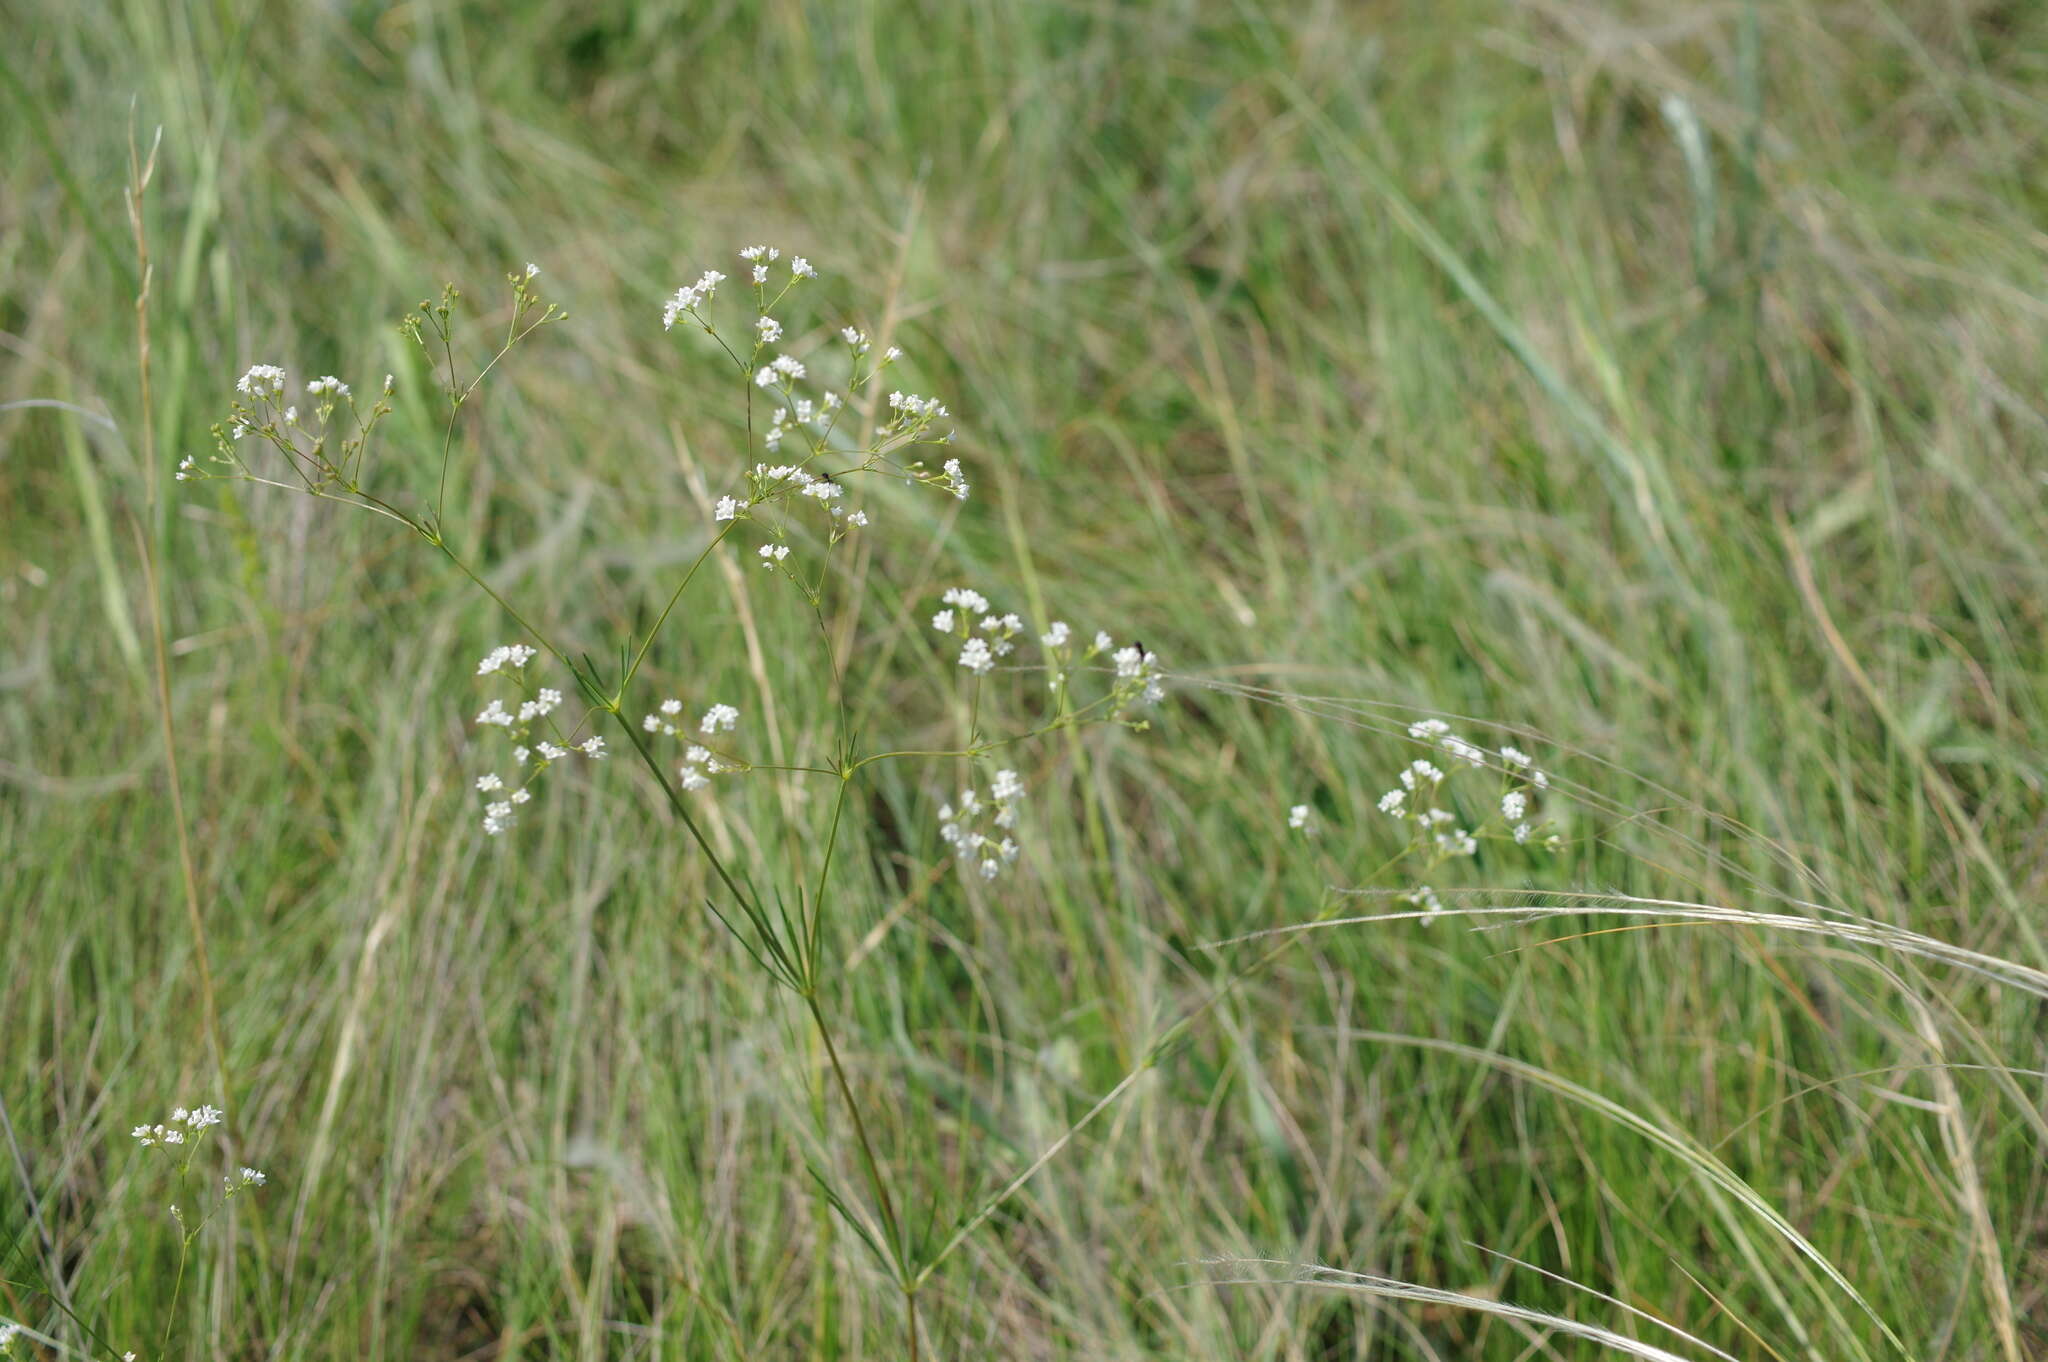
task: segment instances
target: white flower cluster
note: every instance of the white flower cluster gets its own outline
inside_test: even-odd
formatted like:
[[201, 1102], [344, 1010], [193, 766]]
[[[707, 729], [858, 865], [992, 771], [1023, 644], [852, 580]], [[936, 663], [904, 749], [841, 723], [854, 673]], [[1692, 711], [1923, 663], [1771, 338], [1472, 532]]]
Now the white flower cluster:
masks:
[[934, 421], [950, 414], [947, 408], [935, 398], [928, 398], [893, 390], [886, 401], [892, 415], [885, 428], [892, 432], [904, 430], [922, 431]]
[[[709, 785], [709, 776], [742, 769], [744, 764], [729, 755], [722, 755], [700, 742], [685, 738], [685, 753], [678, 772], [679, 783], [685, 791], [696, 791]], [[648, 734], [683, 738], [683, 729], [678, 722], [684, 711], [682, 700], [671, 697], [660, 702], [656, 712], [643, 716], [642, 729]], [[741, 714], [735, 706], [715, 702], [703, 713], [696, 730], [707, 739], [715, 739], [717, 734], [735, 732]]]
[[[181, 458], [175, 475], [178, 481], [230, 478], [252, 479], [257, 476], [243, 459], [236, 445], [253, 434], [271, 445], [295, 466], [300, 479], [319, 494], [353, 493], [374, 428], [391, 409], [387, 401], [394, 381], [388, 375], [382, 392], [367, 410], [357, 408], [350, 386], [332, 374], [306, 381], [304, 389], [314, 400], [310, 426], [300, 425], [300, 410], [283, 397], [290, 385], [286, 370], [282, 366], [259, 364], [250, 366], [234, 384], [239, 396], [231, 401], [227, 421], [214, 427], [215, 452], [204, 461], [190, 456]], [[338, 404], [347, 403], [350, 419], [330, 425]]]
[[1019, 857], [1019, 848], [1011, 835], [1025, 792], [1023, 782], [1014, 770], [1004, 769], [996, 772], [985, 800], [971, 787], [962, 791], [957, 804], [945, 804], [940, 807], [940, 837], [953, 848], [963, 867], [971, 865], [983, 880], [993, 880]]
[[989, 674], [998, 658], [1009, 656], [1015, 649], [1014, 639], [1025, 627], [1017, 614], [996, 615], [990, 612], [989, 602], [981, 593], [965, 587], [947, 589], [941, 598], [945, 607], [932, 617], [931, 626], [940, 633], [954, 634], [964, 640], [958, 660], [958, 664], [978, 676]]
[[267, 365], [255, 365], [250, 367], [238, 381], [236, 387], [240, 393], [254, 398], [275, 397], [282, 393], [286, 379], [285, 370], [279, 366]]
[[699, 308], [714, 298], [718, 286], [726, 277], [716, 270], [705, 270], [694, 284], [679, 287], [664, 305], [664, 330], [671, 329], [679, 316], [687, 313], [704, 325], [709, 326], [698, 313]]
[[[1049, 689], [1061, 694], [1069, 687], [1074, 667], [1098, 657], [1107, 657], [1114, 670], [1110, 693], [1103, 702], [1107, 717], [1118, 718], [1135, 706], [1156, 704], [1163, 696], [1163, 675], [1157, 655], [1136, 643], [1118, 647], [1107, 631], [1097, 631], [1088, 647], [1075, 647], [1073, 628], [1065, 621], [1053, 620], [1037, 638], [1046, 657]], [[931, 628], [942, 634], [950, 634], [962, 640], [957, 664], [979, 677], [992, 671], [997, 660], [1013, 654], [1018, 636], [1027, 630], [1024, 621], [1014, 613], [996, 615], [981, 592], [958, 586], [945, 592], [940, 600], [943, 607], [930, 618]]]
[[[778, 291], [769, 287], [771, 264], [783, 258], [782, 248], [757, 243], [737, 253], [750, 269], [758, 306], [752, 325], [753, 357], [745, 362], [753, 385], [779, 399], [761, 440], [771, 454], [799, 445], [792, 463], [754, 466], [747, 495], [723, 494], [715, 501], [714, 518], [720, 525], [753, 518], [765, 504], [801, 497], [826, 508], [828, 548], [870, 521], [869, 512], [846, 505], [847, 478], [858, 473], [887, 472], [965, 500], [971, 490], [961, 461], [949, 458], [936, 473], [918, 460], [899, 465], [888, 457], [909, 444], [950, 442], [953, 432], [934, 433], [933, 425], [950, 414], [939, 399], [897, 391], [887, 397], [888, 414], [866, 448], [843, 449], [832, 444], [833, 429], [848, 405], [848, 396], [830, 390], [813, 395], [799, 388], [813, 377], [809, 360], [785, 351], [762, 363], [763, 352], [784, 339], [790, 329], [772, 312], [798, 283], [818, 278], [817, 270], [802, 256], [789, 257], [789, 278]], [[869, 362], [874, 345], [867, 332], [848, 325], [838, 332], [851, 354], [846, 395], [872, 383], [902, 355], [893, 345]], [[686, 313], [715, 336], [718, 329], [699, 309], [711, 300], [723, 275], [709, 270], [695, 284], [679, 289], [665, 306], [665, 327]], [[788, 562], [792, 549], [779, 542], [754, 551], [761, 566], [772, 571]], [[844, 458], [848, 463], [826, 474], [811, 470], [819, 461]], [[812, 590], [792, 572], [789, 577], [808, 593]], [[778, 542], [787, 531], [772, 530]]]
[[766, 389], [778, 388], [785, 393], [789, 392], [794, 382], [807, 376], [807, 371], [802, 362], [787, 354], [781, 354], [773, 361], [759, 370], [755, 377], [756, 386]]
[[[1117, 681], [1116, 693], [1124, 698], [1124, 708], [1133, 703], [1156, 704], [1163, 694], [1162, 676], [1156, 654], [1134, 644], [1115, 650], [1112, 657]], [[1110, 641], [1106, 634], [1097, 634], [1097, 648], [1106, 648]]]
[[514, 710], [501, 698], [492, 698], [474, 718], [478, 727], [503, 729], [513, 740], [512, 758], [517, 769], [510, 780], [493, 771], [477, 777], [474, 788], [485, 799], [482, 827], [487, 835], [500, 835], [515, 824], [517, 809], [532, 800], [531, 784], [554, 763], [577, 754], [599, 761], [608, 755], [605, 738], [595, 734], [572, 744], [551, 719], [564, 702], [562, 691], [549, 687], [535, 687], [529, 694], [522, 668], [538, 654], [534, 648], [519, 643], [495, 647], [480, 660], [476, 675], [505, 675], [521, 688], [521, 696]]
[[1426, 883], [1418, 886], [1408, 894], [1401, 896], [1401, 901], [1406, 902], [1425, 911], [1425, 922], [1432, 920], [1442, 912], [1443, 904], [1437, 892]]
[[518, 669], [536, 656], [537, 650], [526, 644], [512, 644], [496, 647], [479, 662], [476, 675], [480, 676], [492, 674], [506, 668]]
[[[143, 1147], [161, 1150], [175, 1162], [181, 1183], [191, 1173], [199, 1142], [207, 1130], [222, 1123], [225, 1114], [212, 1104], [191, 1108], [177, 1107], [166, 1122], [137, 1125], [130, 1134]], [[267, 1176], [254, 1167], [242, 1166], [223, 1176], [218, 1196], [202, 1209], [195, 1219], [188, 1219], [188, 1212], [173, 1202], [168, 1211], [190, 1238], [239, 1193], [268, 1183]], [[124, 1362], [130, 1362], [134, 1354], [124, 1354]]]
[[1308, 804], [1295, 804], [1288, 811], [1288, 828], [1301, 832], [1306, 837], [1315, 837], [1321, 828]]
[[194, 1138], [208, 1128], [220, 1124], [225, 1114], [218, 1108], [207, 1104], [191, 1109], [181, 1107], [174, 1110], [166, 1123], [138, 1125], [130, 1133], [144, 1147], [181, 1145], [187, 1142], [188, 1132]]
[[[1450, 777], [1429, 759], [1416, 759], [1399, 773], [1399, 784], [1382, 795], [1377, 805], [1381, 813], [1409, 823], [1411, 849], [1421, 849], [1434, 865], [1452, 857], [1476, 855], [1480, 834], [1492, 817], [1490, 813], [1477, 829], [1462, 827], [1454, 814], [1439, 805], [1440, 792]], [[1425, 718], [1408, 726], [1409, 738], [1432, 745], [1445, 756], [1452, 770], [1495, 768], [1502, 774], [1504, 784], [1498, 796], [1498, 811], [1505, 834], [1520, 845], [1538, 837], [1539, 827], [1530, 821], [1532, 792], [1548, 788], [1548, 775], [1534, 766], [1528, 755], [1511, 746], [1499, 749], [1498, 765], [1485, 750], [1452, 732], [1446, 721]], [[1554, 848], [1560, 841], [1554, 832], [1541, 839], [1543, 845]]]

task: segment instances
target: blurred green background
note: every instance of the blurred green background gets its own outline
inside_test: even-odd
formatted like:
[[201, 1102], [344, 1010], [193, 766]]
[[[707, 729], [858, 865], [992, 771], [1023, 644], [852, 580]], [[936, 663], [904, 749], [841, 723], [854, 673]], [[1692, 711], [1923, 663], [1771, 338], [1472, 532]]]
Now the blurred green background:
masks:
[[[1205, 941], [1310, 919], [1396, 848], [1371, 803], [1412, 753], [1397, 731], [1418, 710], [1504, 725], [1585, 798], [1555, 800], [1565, 851], [1488, 850], [1435, 879], [1438, 889], [1617, 891], [1784, 912], [1788, 896], [2043, 968], [2048, 542], [2048, 8], [1970, 0], [1688, 3], [245, 4], [13, 1], [0, 74], [0, 1084], [10, 1139], [0, 1191], [0, 1312], [103, 1358], [903, 1357], [901, 1298], [821, 1200], [811, 1170], [858, 1181], [804, 1024], [703, 912], [708, 877], [640, 773], [621, 762], [557, 781], [506, 840], [476, 833], [475, 657], [513, 636], [505, 617], [396, 526], [259, 487], [172, 484], [252, 362], [400, 387], [374, 484], [416, 505], [438, 464], [433, 380], [393, 323], [451, 279], [475, 308], [474, 368], [522, 261], [573, 315], [507, 359], [457, 429], [450, 534], [500, 590], [573, 645], [610, 657], [705, 540], [708, 502], [747, 458], [735, 389], [700, 336], [661, 331], [661, 299], [754, 240], [808, 256], [825, 274], [798, 325], [888, 324], [912, 387], [952, 406], [975, 499], [880, 493], [860, 575], [859, 712], [901, 746], [943, 737], [952, 660], [918, 624], [946, 585], [1146, 642], [1180, 678], [1150, 733], [1098, 729], [1035, 749], [1023, 872], [989, 891], [945, 871], [935, 812], [956, 774], [903, 765], [863, 787], [830, 932], [847, 965], [831, 1000], [890, 1175], [936, 1237], [1088, 1111], [1216, 976]], [[1718, 924], [1634, 930], [1593, 916], [1520, 925], [1392, 922], [1316, 932], [1212, 1011], [946, 1263], [923, 1305], [929, 1355], [1037, 1358], [1509, 1359], [1613, 1356], [1589, 1340], [1471, 1310], [1286, 1282], [1313, 1262], [1518, 1304], [1702, 1357], [1647, 1316], [1746, 1358], [2026, 1358], [2048, 1350], [2048, 1025], [2026, 990], [1834, 940]], [[810, 616], [762, 573], [714, 570], [651, 655], [648, 693], [738, 698], [761, 740], [812, 751], [829, 729]], [[201, 1236], [181, 1303], [166, 1181], [127, 1129], [210, 1099], [272, 1184]], [[232, 1091], [215, 1091], [156, 716], [145, 544], [160, 545], [172, 713]], [[716, 796], [711, 835], [768, 882], [794, 875], [824, 812], [797, 787], [759, 779]], [[138, 381], [128, 146], [163, 131], [148, 226], [153, 449]], [[1709, 1153], [1812, 1246], [1807, 1255], [1702, 1171]], [[1324, 835], [1290, 840], [1285, 809], [1314, 804]]]

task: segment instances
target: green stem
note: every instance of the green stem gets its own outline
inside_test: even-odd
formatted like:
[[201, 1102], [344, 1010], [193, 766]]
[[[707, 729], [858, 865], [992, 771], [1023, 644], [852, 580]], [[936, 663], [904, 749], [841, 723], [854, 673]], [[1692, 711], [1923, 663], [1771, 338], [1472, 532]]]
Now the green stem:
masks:
[[728, 891], [741, 903], [750, 902], [750, 896], [740, 888], [704, 833], [685, 802], [647, 746], [641, 732], [616, 708], [607, 707], [606, 712], [611, 714], [630, 743], [659, 783], [672, 810], [682, 822]]
[[437, 529], [430, 531], [422, 531], [433, 545], [452, 563], [506, 612], [541, 647], [573, 672], [577, 672], [576, 666], [490, 585], [450, 548]]
[[815, 966], [829, 871], [836, 847], [837, 837], [851, 781], [851, 771], [843, 773], [835, 800], [827, 841], [818, 874], [818, 883], [812, 898], [812, 906], [805, 945], [806, 970], [815, 984]]
[[717, 548], [738, 522], [729, 523], [701, 550], [668, 600], [620, 680], [613, 696], [614, 705], [622, 698], [628, 685], [637, 673], [654, 641], [690, 583], [711, 552]]
[[899, 1273], [906, 1270], [901, 1227], [859, 1105], [854, 1097], [828, 1023], [815, 991], [811, 989], [802, 996], [825, 1047], [829, 1066], [848, 1111], [862, 1157], [864, 1169], [882, 1215]]

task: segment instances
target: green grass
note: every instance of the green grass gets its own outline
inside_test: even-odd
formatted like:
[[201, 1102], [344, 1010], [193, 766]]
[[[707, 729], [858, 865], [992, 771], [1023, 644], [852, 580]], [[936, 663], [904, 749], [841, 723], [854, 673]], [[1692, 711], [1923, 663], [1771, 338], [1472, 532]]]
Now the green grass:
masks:
[[[458, 432], [451, 536], [548, 630], [607, 657], [705, 540], [704, 500], [745, 456], [729, 384], [657, 316], [666, 293], [754, 239], [806, 253], [826, 273], [818, 321], [892, 317], [912, 386], [952, 405], [977, 497], [878, 496], [856, 708], [890, 742], [939, 741], [951, 661], [917, 625], [947, 584], [1146, 641], [1180, 678], [1149, 734], [1099, 728], [1035, 752], [1025, 873], [986, 893], [942, 870], [936, 813], [952, 774], [894, 765], [862, 788], [834, 882], [833, 951], [858, 953], [827, 1000], [891, 1182], [935, 1239], [1078, 1120], [1214, 982], [1219, 939], [1392, 904], [1335, 898], [1395, 849], [1373, 802], [1413, 752], [1398, 730], [1419, 709], [1506, 726], [1575, 789], [1561, 855], [1489, 851], [1436, 885], [1500, 906], [1549, 890], [1645, 895], [1773, 914], [1816, 903], [2037, 970], [2048, 967], [2048, 405], [2048, 10], [2020, 4], [804, 5], [296, 5], [29, 4], [0, 55], [0, 406], [0, 442], [0, 1255], [0, 1312], [102, 1358], [904, 1357], [900, 1293], [822, 1202], [811, 1169], [858, 1188], [857, 1156], [805, 1020], [703, 911], [714, 884], [649, 783], [623, 762], [554, 786], [508, 840], [476, 833], [473, 662], [510, 624], [396, 526], [255, 488], [172, 485], [150, 514], [125, 209], [128, 128], [164, 130], [150, 219], [155, 465], [199, 452], [248, 364], [431, 383], [391, 323], [450, 278], [478, 301], [525, 259], [572, 315], [509, 359]], [[1743, 1358], [2004, 1359], [2048, 1353], [2048, 1018], [2028, 987], [1862, 943], [1730, 922], [1649, 925], [1594, 915], [1351, 924], [1310, 932], [1198, 1021], [944, 1263], [919, 1304], [930, 1357], [1508, 1359], [1614, 1356], [1586, 1339], [1435, 1301], [1395, 1301], [1222, 1259], [1310, 1263], [1503, 1301], [1707, 1357], [1587, 1287]], [[710, 575], [649, 656], [653, 688], [736, 696], [796, 753], [830, 738], [809, 617], [745, 566]], [[206, 1232], [178, 1307], [167, 1186], [127, 1129], [211, 1099], [272, 1185]], [[142, 538], [161, 545], [174, 728], [232, 1088], [215, 1092], [156, 714]], [[759, 780], [719, 794], [708, 835], [767, 884], [814, 866], [821, 807]], [[399, 407], [381, 476], [401, 496], [431, 493], [440, 431], [419, 404]], [[1285, 808], [1310, 801], [1327, 826], [1313, 845], [1284, 836]], [[1701, 156], [1659, 106], [1675, 93], [1699, 124]]]

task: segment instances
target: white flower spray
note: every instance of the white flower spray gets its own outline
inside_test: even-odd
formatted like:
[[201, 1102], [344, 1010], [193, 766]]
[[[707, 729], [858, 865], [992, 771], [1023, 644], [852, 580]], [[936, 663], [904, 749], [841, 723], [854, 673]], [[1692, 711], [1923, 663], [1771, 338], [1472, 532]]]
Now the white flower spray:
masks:
[[[815, 1024], [853, 1130], [864, 1192], [834, 1187], [831, 1194], [872, 1225], [914, 1315], [919, 1287], [953, 1245], [920, 1259], [839, 1058], [827, 986], [836, 936], [821, 929], [834, 904], [830, 874], [853, 791], [870, 766], [920, 760], [953, 766], [937, 808], [931, 851], [958, 866], [963, 892], [1011, 892], [1025, 853], [1026, 756], [1034, 739], [1087, 723], [1146, 730], [1168, 680], [1154, 651], [1101, 630], [1086, 636], [1059, 619], [1037, 627], [968, 586], [945, 590], [930, 621], [946, 649], [938, 702], [960, 719], [954, 746], [863, 749], [844, 723], [824, 764], [778, 765], [749, 757], [747, 723], [711, 683], [667, 686], [665, 699], [640, 700], [658, 637], [706, 559], [722, 549], [757, 565], [819, 620], [835, 576], [834, 550], [880, 518], [865, 493], [879, 478], [926, 489], [956, 505], [971, 497], [970, 474], [953, 446], [951, 412], [945, 401], [884, 380], [906, 362], [903, 350], [848, 324], [813, 346], [818, 330], [802, 309], [821, 272], [806, 258], [763, 243], [739, 251], [738, 280], [707, 268], [661, 303], [663, 330], [707, 340], [729, 361], [754, 448], [712, 499], [704, 544], [644, 631], [623, 641], [612, 673], [547, 638], [455, 550], [445, 521], [447, 473], [463, 406], [509, 351], [566, 313], [540, 299], [535, 266], [509, 272], [511, 326], [466, 377], [457, 356], [459, 292], [451, 285], [407, 315], [400, 329], [441, 374], [446, 416], [435, 494], [416, 505], [375, 485], [374, 436], [398, 385], [388, 374], [377, 397], [361, 405], [346, 381], [328, 374], [304, 383], [303, 417], [284, 367], [260, 363], [243, 372], [209, 458], [181, 465], [181, 478], [244, 480], [338, 501], [400, 523], [477, 584], [519, 628], [518, 640], [489, 648], [474, 665], [476, 683], [489, 689], [471, 724], [487, 762], [471, 776], [483, 836], [500, 837], [517, 827], [545, 774], [568, 761], [596, 771], [614, 743], [644, 766], [717, 884], [710, 908], [764, 973], [799, 999]], [[761, 772], [792, 780], [830, 778], [836, 787], [817, 865], [795, 883], [754, 888], [766, 871], [727, 865], [694, 813], [723, 780]], [[217, 1113], [207, 1107], [134, 1132], [151, 1149], [184, 1149]], [[245, 1167], [222, 1178], [218, 1203], [264, 1184], [261, 1172]], [[842, 697], [844, 659], [823, 630], [833, 687]], [[728, 325], [720, 314], [735, 288], [744, 295], [742, 318]]]

